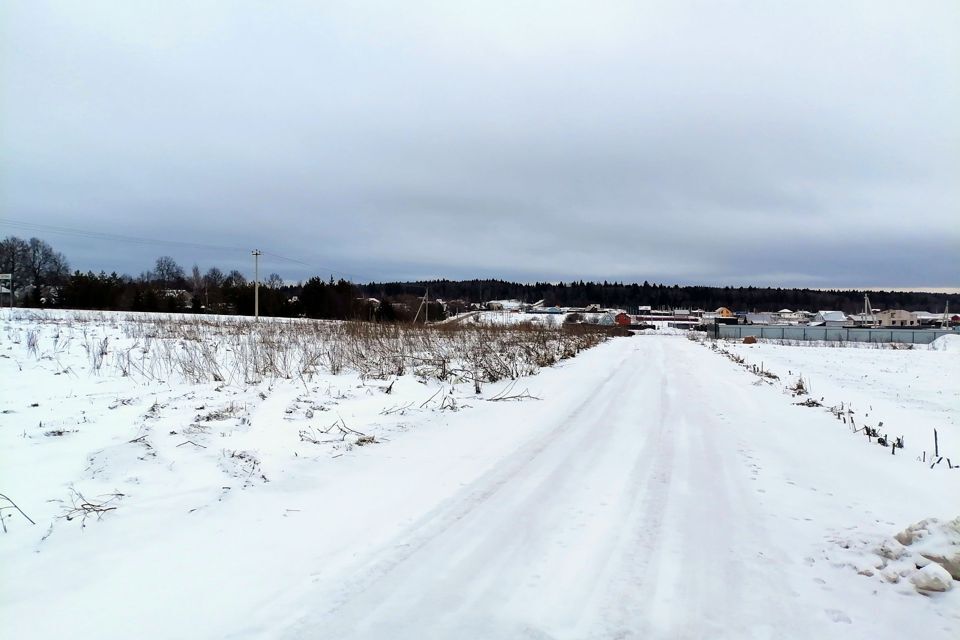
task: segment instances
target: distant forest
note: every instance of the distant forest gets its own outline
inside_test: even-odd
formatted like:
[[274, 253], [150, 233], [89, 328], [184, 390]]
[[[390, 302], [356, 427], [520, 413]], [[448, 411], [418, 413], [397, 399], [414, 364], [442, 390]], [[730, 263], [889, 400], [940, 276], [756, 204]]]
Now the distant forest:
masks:
[[[415, 318], [426, 290], [431, 302], [427, 311], [430, 319], [441, 319], [446, 313], [465, 310], [470, 304], [503, 299], [516, 299], [530, 303], [543, 299], [547, 306], [581, 307], [592, 304], [635, 312], [639, 306], [712, 310], [724, 306], [736, 311], [774, 311], [782, 308], [855, 312], [863, 309], [863, 291], [850, 291], [746, 287], [717, 287], [586, 282], [522, 284], [500, 280], [434, 281], [360, 284], [316, 276], [292, 285], [278, 273], [271, 273], [259, 282], [259, 311], [266, 316], [407, 321]], [[189, 271], [168, 256], [159, 256], [151, 269], [136, 275], [71, 271], [67, 258], [42, 239], [8, 236], [0, 241], [0, 272], [13, 275], [3, 286], [13, 289], [16, 306], [139, 311], [166, 311], [252, 315], [254, 311], [254, 285], [238, 270], [226, 272], [214, 266], [202, 272], [196, 264]], [[953, 310], [960, 311], [960, 294], [869, 292], [873, 308], [942, 311], [948, 299]], [[371, 303], [367, 298], [377, 298], [382, 304]], [[1, 302], [9, 305], [8, 293]]]
[[[723, 306], [735, 311], [776, 311], [784, 308], [810, 310], [838, 310], [853, 314], [863, 309], [865, 292], [859, 291], [756, 287], [717, 287], [666, 285], [648, 283], [586, 282], [522, 284], [500, 280], [434, 280], [402, 283], [375, 283], [360, 285], [366, 295], [382, 299], [389, 299], [401, 296], [422, 295], [428, 290], [431, 299], [460, 300], [471, 302], [505, 299], [515, 299], [530, 303], [543, 299], [547, 306], [581, 307], [590, 304], [620, 308], [634, 313], [639, 306], [649, 305], [654, 308], [676, 308], [713, 310]], [[960, 311], [960, 294], [946, 294], [913, 292], [868, 291], [873, 308], [942, 311], [948, 299], [952, 309]]]

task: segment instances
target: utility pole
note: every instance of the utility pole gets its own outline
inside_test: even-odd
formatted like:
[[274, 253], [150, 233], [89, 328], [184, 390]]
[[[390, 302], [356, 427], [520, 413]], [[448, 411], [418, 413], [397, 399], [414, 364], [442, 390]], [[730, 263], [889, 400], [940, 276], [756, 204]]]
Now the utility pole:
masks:
[[428, 289], [426, 289], [424, 296], [421, 301], [414, 319], [412, 323], [416, 323], [422, 308], [425, 312], [425, 324], [429, 321], [428, 293]]
[[257, 249], [251, 252], [255, 259], [255, 319], [259, 319], [259, 273], [258, 268], [259, 258], [262, 254], [261, 250]]

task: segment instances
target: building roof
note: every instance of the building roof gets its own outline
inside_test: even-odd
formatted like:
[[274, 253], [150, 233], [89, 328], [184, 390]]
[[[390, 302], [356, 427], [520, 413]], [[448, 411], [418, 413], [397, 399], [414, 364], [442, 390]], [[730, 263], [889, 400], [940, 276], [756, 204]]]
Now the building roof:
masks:
[[847, 316], [841, 311], [829, 310], [821, 310], [816, 314], [823, 322], [844, 322], [847, 320]]
[[512, 299], [505, 300], [492, 300], [488, 302], [488, 306], [495, 305], [501, 306], [505, 310], [518, 309], [522, 306], [522, 302], [518, 300]]
[[747, 321], [752, 324], [768, 324], [771, 322], [772, 318], [770, 313], [747, 313], [745, 316]]

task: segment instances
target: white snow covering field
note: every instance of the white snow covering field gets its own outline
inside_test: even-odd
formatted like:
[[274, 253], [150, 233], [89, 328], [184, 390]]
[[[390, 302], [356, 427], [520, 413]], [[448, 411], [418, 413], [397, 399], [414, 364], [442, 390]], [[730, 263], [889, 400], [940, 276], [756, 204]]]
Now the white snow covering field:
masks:
[[579, 321], [586, 324], [603, 325], [614, 325], [614, 314], [609, 312], [578, 312], [574, 314], [565, 312], [561, 313], [529, 313], [507, 310], [486, 310], [475, 312], [469, 317], [462, 320], [469, 323], [492, 325], [505, 325], [530, 324], [551, 327], [557, 327], [565, 323], [570, 315], [578, 315]]
[[[387, 376], [317, 365], [306, 375], [245, 377], [227, 363], [282, 354], [244, 340], [243, 320], [225, 326], [223, 340], [167, 339], [124, 314], [19, 313], [0, 317], [0, 492], [22, 511], [0, 498], [5, 532], [0, 532], [0, 613], [6, 638], [848, 638], [960, 638], [960, 586], [947, 570], [960, 542], [960, 469], [930, 465], [933, 428], [939, 429], [941, 454], [960, 464], [958, 356], [948, 350], [890, 350], [723, 345], [745, 363], [679, 335], [644, 335], [613, 339], [555, 364], [475, 389], [470, 382], [444, 383], [411, 370]], [[906, 439], [895, 455], [843, 421], [850, 418]], [[225, 361], [218, 380], [208, 380], [207, 356]], [[788, 390], [801, 373], [812, 393], [798, 397]], [[274, 371], [303, 370], [302, 364], [273, 362]], [[799, 406], [801, 400], [822, 398], [822, 407]], [[170, 356], [151, 365], [143, 353]], [[328, 344], [324, 362], [339, 362]]]
[[524, 313], [505, 310], [484, 310], [466, 320], [474, 323], [496, 325], [509, 325], [526, 323], [539, 324], [546, 326], [558, 326], [564, 323], [567, 315], [566, 313], [553, 314], [539, 313]]
[[960, 351], [951, 346], [960, 344], [960, 336], [943, 336], [933, 345], [918, 345], [914, 348], [865, 348], [861, 345], [842, 348], [827, 346], [787, 346], [763, 343], [746, 345], [731, 341], [729, 348], [745, 358], [748, 364], [755, 364], [775, 373], [786, 383], [791, 383], [801, 376], [811, 396], [829, 406], [842, 404], [854, 409], [857, 426], [883, 424], [879, 431], [894, 437], [903, 436], [911, 453], [925, 450], [929, 459], [934, 450], [933, 428], [938, 430], [940, 452], [960, 467]]

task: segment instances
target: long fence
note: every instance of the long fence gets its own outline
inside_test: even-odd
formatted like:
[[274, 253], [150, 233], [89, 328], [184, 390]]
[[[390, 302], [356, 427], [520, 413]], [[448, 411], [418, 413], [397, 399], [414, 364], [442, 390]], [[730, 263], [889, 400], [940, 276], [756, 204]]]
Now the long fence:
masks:
[[740, 339], [751, 336], [761, 339], [783, 340], [882, 343], [927, 344], [944, 335], [960, 335], [960, 330], [885, 328], [881, 329], [861, 328], [781, 326], [716, 324], [714, 328], [714, 337], [725, 339]]

